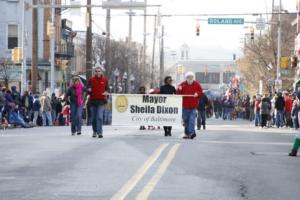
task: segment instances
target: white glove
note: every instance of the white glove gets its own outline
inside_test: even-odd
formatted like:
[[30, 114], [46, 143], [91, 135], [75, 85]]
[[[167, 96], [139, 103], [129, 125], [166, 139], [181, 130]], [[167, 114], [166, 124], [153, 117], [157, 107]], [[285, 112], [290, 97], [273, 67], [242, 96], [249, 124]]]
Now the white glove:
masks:
[[194, 96], [196, 99], [198, 97], [198, 93], [195, 93]]

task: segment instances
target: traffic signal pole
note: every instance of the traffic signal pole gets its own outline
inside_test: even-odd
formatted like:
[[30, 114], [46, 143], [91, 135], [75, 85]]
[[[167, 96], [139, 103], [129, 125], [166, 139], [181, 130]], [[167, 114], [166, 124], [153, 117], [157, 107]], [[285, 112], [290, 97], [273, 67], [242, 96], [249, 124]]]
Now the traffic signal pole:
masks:
[[277, 72], [276, 81], [279, 82], [280, 76], [280, 66], [281, 50], [281, 11], [282, 1], [280, 0], [279, 7], [278, 22], [278, 40], [277, 55]]
[[[33, 8], [32, 11], [32, 49], [31, 68], [31, 88], [33, 93], [36, 93], [37, 91], [37, 81], [38, 73], [37, 60], [38, 62], [37, 56], [38, 58], [37, 52], [38, 42], [37, 44], [38, 34], [38, 19], [37, 8]], [[32, 6], [37, 5], [37, 0], [32, 0]]]
[[23, 94], [27, 89], [27, 71], [26, 61], [25, 48], [25, 30], [25, 0], [23, 0], [22, 3], [22, 38], [21, 42], [22, 54], [22, 67], [21, 84], [21, 94]]
[[[54, 94], [55, 84], [55, 77], [54, 73], [55, 63], [55, 42], [56, 28], [54, 30], [54, 31], [50, 37], [51, 38], [50, 43], [51, 52], [50, 61], [51, 65], [50, 70], [50, 80], [51, 96], [53, 92]], [[55, 8], [52, 7], [51, 12], [51, 18], [52, 26], [55, 27], [56, 27], [55, 25]], [[55, 4], [55, 0], [52, 0], [51, 3], [53, 5]]]

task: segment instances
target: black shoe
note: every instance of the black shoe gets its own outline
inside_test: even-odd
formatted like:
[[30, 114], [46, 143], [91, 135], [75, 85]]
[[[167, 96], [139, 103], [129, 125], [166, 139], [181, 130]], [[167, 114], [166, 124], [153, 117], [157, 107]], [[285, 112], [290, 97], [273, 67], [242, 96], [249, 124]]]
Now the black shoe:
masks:
[[95, 133], [93, 133], [92, 137], [95, 138], [97, 134]]
[[98, 138], [103, 138], [103, 136], [104, 135], [100, 134], [99, 133]]
[[74, 134], [76, 133], [71, 133], [72, 136], [76, 135]]
[[197, 136], [196, 133], [194, 133], [189, 137], [192, 139], [193, 139]]
[[77, 132], [77, 135], [81, 135], [81, 132]]
[[169, 136], [169, 135], [166, 131], [164, 135], [165, 137]]
[[171, 131], [170, 133], [169, 131], [168, 136], [172, 136]]
[[296, 157], [297, 155], [297, 150], [293, 149], [292, 150], [289, 154], [289, 156]]

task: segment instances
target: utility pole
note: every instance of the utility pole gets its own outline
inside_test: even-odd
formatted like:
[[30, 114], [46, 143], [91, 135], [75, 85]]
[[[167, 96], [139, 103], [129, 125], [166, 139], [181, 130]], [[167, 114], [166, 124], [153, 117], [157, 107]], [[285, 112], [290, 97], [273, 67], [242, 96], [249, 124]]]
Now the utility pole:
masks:
[[[32, 92], [35, 93], [37, 92], [37, 86], [38, 68], [38, 41], [37, 43], [38, 35], [38, 17], [37, 8], [32, 8], [32, 48], [31, 71], [31, 80]], [[32, 4], [35, 5], [37, 5], [37, 0], [32, 0]]]
[[87, 7], [87, 24], [86, 41], [86, 79], [88, 80], [91, 78], [92, 74], [92, 22], [91, 5], [91, 0], [87, 0], [87, 5], [90, 7]]
[[147, 43], [146, 45], [147, 41], [147, 0], [144, 0], [145, 4], [144, 15], [144, 33], [143, 40], [144, 38], [143, 45], [143, 70], [142, 68], [143, 72], [143, 77], [142, 77], [145, 82], [146, 79], [147, 70], [146, 67], [146, 62], [147, 58], [146, 54], [147, 48]]
[[25, 42], [26, 38], [25, 25], [25, 0], [23, 0], [22, 3], [22, 38], [21, 42], [22, 52], [22, 68], [21, 85], [21, 94], [23, 94], [27, 89], [27, 67], [26, 63], [25, 46], [26, 46]]
[[276, 80], [278, 84], [280, 77], [280, 66], [281, 50], [281, 8], [282, 4], [280, 3], [283, 1], [279, 0], [279, 7], [278, 22], [278, 40], [277, 55], [277, 73]]
[[164, 76], [163, 78], [164, 74], [164, 25], [162, 25], [161, 40], [160, 48], [161, 46], [160, 55], [160, 85], [163, 85], [164, 81], [163, 82]]
[[111, 33], [110, 29], [111, 21], [111, 9], [107, 9], [106, 12], [106, 34], [105, 51], [105, 64], [106, 72], [113, 71], [108, 69], [111, 69], [111, 44], [110, 37]]
[[[56, 28], [53, 27], [57, 27], [55, 25], [55, 8], [52, 8], [51, 11], [51, 22], [53, 30], [54, 31], [50, 37], [50, 47], [51, 51], [50, 61], [51, 65], [50, 70], [50, 82], [51, 94], [54, 93], [55, 85], [55, 77], [54, 73], [55, 63], [55, 36]], [[55, 0], [52, 0], [51, 3], [53, 7], [55, 4]]]
[[[131, 73], [132, 74], [131, 70], [132, 66], [131, 67], [132, 63], [132, 54], [133, 56], [132, 47], [132, 15], [134, 14], [131, 8], [129, 11], [129, 25], [128, 42], [128, 50], [129, 48], [128, 53], [129, 53], [128, 60], [128, 74], [130, 78]], [[128, 93], [131, 93], [131, 84], [130, 79], [129, 77], [127, 80], [127, 89]], [[130, 3], [132, 3], [132, 0], [130, 0]], [[126, 89], [125, 87], [125, 91], [126, 93]]]
[[154, 18], [154, 29], [153, 40], [153, 44], [152, 59], [152, 64], [151, 79], [151, 88], [155, 87], [154, 86], [154, 75], [155, 61], [154, 63], [155, 59], [155, 45], [156, 41], [157, 29], [157, 15], [155, 15]]

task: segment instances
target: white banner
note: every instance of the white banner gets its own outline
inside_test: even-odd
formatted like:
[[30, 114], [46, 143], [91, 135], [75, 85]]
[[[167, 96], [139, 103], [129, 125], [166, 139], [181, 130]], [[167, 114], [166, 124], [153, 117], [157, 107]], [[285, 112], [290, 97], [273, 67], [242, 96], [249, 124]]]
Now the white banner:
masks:
[[112, 125], [141, 125], [164, 126], [177, 126], [181, 125], [182, 115], [182, 96], [172, 95], [157, 95], [119, 94], [112, 94]]

